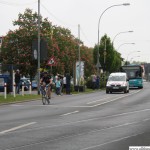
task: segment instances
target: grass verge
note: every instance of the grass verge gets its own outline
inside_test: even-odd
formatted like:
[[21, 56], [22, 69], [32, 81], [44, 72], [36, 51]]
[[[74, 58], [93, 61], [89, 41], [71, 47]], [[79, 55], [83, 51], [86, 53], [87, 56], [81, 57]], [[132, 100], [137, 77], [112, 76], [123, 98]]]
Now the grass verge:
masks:
[[[0, 95], [0, 104], [14, 103], [17, 102], [29, 101], [34, 99], [38, 99], [41, 98], [41, 95], [29, 94], [25, 94], [24, 96], [20, 95], [16, 95], [16, 97], [12, 96], [14, 95], [8, 94], [6, 99], [4, 99], [4, 95]], [[70, 93], [74, 94], [85, 94], [95, 92], [100, 90], [87, 89], [86, 87], [86, 90], [83, 92], [74, 92], [76, 91]]]
[[41, 98], [41, 95], [34, 95], [30, 94], [32, 95], [28, 94], [24, 95], [25, 96], [20, 95], [16, 95], [16, 97], [15, 97], [12, 95], [8, 94], [6, 99], [5, 100], [3, 95], [0, 95], [0, 104], [3, 104], [16, 102], [20, 102], [28, 100]]

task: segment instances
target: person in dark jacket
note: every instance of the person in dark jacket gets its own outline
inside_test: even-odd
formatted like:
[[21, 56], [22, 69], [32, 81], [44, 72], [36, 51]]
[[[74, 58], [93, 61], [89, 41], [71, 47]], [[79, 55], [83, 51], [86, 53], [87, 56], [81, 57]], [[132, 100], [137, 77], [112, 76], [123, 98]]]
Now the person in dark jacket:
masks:
[[96, 78], [96, 89], [99, 89], [100, 87], [100, 77], [98, 75]]
[[16, 70], [15, 77], [16, 91], [17, 94], [19, 94], [20, 90], [20, 78], [21, 78], [19, 70]]
[[70, 86], [71, 78], [69, 73], [67, 73], [66, 76], [66, 94], [70, 94]]

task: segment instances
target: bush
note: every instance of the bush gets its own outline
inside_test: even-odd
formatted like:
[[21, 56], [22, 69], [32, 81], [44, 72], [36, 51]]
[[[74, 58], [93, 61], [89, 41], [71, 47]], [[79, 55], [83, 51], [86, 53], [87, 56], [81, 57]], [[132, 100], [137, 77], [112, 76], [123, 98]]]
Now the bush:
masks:
[[88, 77], [86, 81], [86, 86], [87, 88], [92, 89], [92, 77]]
[[70, 86], [70, 92], [74, 92], [74, 85], [72, 83]]
[[[106, 78], [103, 73], [102, 75], [101, 73], [100, 82], [100, 88], [105, 88], [106, 86]], [[92, 78], [92, 76], [91, 76], [87, 78], [86, 83], [86, 87], [90, 89], [94, 88], [93, 87]]]

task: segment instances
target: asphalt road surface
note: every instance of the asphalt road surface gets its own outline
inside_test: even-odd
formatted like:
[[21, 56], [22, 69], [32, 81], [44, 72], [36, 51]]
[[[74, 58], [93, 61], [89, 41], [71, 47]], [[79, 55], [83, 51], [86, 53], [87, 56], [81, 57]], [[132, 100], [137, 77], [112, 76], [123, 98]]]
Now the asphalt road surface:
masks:
[[54, 96], [51, 100], [51, 104], [43, 106], [41, 101], [34, 101], [0, 106], [0, 150], [128, 150], [130, 146], [150, 146], [150, 83], [144, 83], [144, 89], [132, 89], [128, 94], [120, 93], [106, 94], [105, 91], [96, 92], [89, 94], [68, 95], [60, 96]]

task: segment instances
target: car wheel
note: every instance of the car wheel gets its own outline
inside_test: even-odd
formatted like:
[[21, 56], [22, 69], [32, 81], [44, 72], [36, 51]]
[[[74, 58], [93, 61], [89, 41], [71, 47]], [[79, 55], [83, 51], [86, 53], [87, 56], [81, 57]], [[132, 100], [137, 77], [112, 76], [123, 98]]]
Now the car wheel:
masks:
[[124, 91], [124, 93], [127, 93], [127, 87]]
[[108, 92], [110, 91], [106, 90], [106, 94], [110, 93]]

